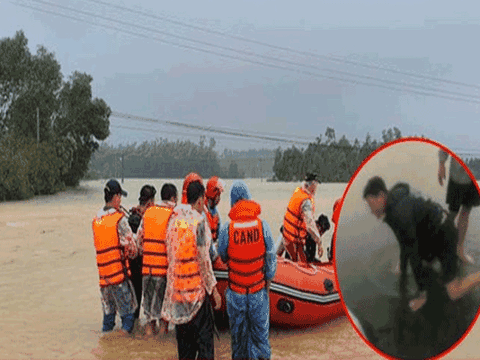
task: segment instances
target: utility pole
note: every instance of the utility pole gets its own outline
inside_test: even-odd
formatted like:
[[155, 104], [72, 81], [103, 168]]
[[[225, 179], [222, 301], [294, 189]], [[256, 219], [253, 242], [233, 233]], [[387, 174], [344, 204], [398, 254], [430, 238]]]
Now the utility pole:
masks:
[[124, 182], [124, 155], [123, 153], [121, 157], [122, 167], [122, 185]]
[[39, 142], [39, 109], [37, 106], [37, 145]]

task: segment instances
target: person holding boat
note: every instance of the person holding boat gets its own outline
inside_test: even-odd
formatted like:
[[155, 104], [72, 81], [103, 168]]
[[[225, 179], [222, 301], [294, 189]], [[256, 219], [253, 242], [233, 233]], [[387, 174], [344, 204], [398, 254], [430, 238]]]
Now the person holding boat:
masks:
[[138, 305], [130, 278], [131, 274], [128, 260], [135, 258], [138, 253], [138, 246], [136, 237], [129, 225], [125, 215], [121, 208], [121, 196], [127, 196], [127, 192], [122, 189], [118, 181], [113, 179], [108, 181], [104, 189], [105, 206], [99, 211], [93, 220], [92, 225], [97, 264], [99, 273], [99, 281], [103, 314], [103, 332], [108, 332], [114, 329], [117, 310], [119, 312], [122, 322], [122, 331], [127, 334], [133, 331], [136, 310]]
[[[458, 231], [454, 225], [453, 220], [441, 206], [430, 200], [426, 200], [411, 193], [409, 184], [403, 183], [397, 183], [392, 189], [388, 190], [384, 181], [381, 177], [375, 176], [369, 179], [364, 189], [363, 197], [374, 215], [389, 225], [395, 235], [400, 246], [400, 284], [402, 293], [406, 293], [407, 261], [410, 260], [418, 290], [417, 297], [409, 302], [410, 309], [416, 311], [424, 306], [433, 288], [440, 284], [451, 300], [455, 300], [461, 297], [475, 286], [480, 285], [480, 272], [469, 275], [463, 279], [458, 277], [458, 264], [457, 245]], [[432, 266], [433, 260], [439, 258], [441, 265], [441, 275], [436, 272]]]
[[[167, 323], [161, 319], [161, 313], [166, 284], [167, 260], [165, 238], [166, 240], [166, 232], [169, 220], [177, 201], [177, 189], [172, 183], [167, 183], [162, 186], [161, 193], [162, 202], [156, 206], [154, 199], [150, 198], [150, 204], [146, 209], [139, 227], [137, 236], [143, 250], [143, 265], [141, 269], [143, 297], [144, 299], [143, 306], [145, 315], [147, 320], [146, 335], [150, 336], [157, 332], [157, 328], [156, 324], [158, 320], [165, 334], [168, 330]], [[151, 190], [148, 194], [154, 194]]]
[[225, 295], [231, 333], [231, 339], [232, 359], [271, 359], [271, 349], [269, 339], [270, 309], [269, 304], [269, 284], [275, 275], [277, 263], [273, 237], [268, 223], [260, 218], [261, 208], [257, 202], [253, 201], [245, 181], [235, 181], [232, 186], [230, 194], [231, 208], [229, 215], [230, 220], [223, 225], [219, 233], [218, 248], [221, 259], [228, 265], [228, 287]]
[[318, 184], [317, 175], [309, 172], [305, 177], [302, 187], [296, 188], [289, 202], [284, 218], [282, 229], [283, 241], [279, 246], [277, 253], [280, 254], [285, 250], [293, 261], [307, 262], [307, 258], [304, 248], [309, 234], [317, 247], [317, 254], [320, 259], [323, 254], [321, 235], [314, 219], [315, 206], [314, 202], [314, 198]]

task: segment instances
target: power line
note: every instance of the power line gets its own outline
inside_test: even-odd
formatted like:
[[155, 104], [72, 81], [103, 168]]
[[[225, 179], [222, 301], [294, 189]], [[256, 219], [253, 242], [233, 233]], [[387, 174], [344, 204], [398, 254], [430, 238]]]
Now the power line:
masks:
[[[128, 119], [153, 123], [160, 123], [192, 129], [206, 131], [225, 135], [232, 136], [262, 140], [266, 140], [276, 142], [281, 142], [305, 145], [309, 145], [311, 144], [315, 146], [325, 147], [342, 148], [353, 150], [353, 145], [356, 141], [347, 140], [350, 145], [339, 145], [338, 143], [332, 144], [321, 143], [317, 144], [313, 140], [309, 142], [305, 141], [300, 142], [290, 139], [283, 139], [274, 137], [275, 135], [266, 137], [253, 134], [246, 134], [241, 132], [241, 130], [229, 130], [227, 135], [222, 129], [215, 128], [211, 126], [206, 127], [202, 126], [170, 121], [137, 116], [129, 114], [120, 113], [112, 110], [112, 116]], [[463, 149], [451, 149], [455, 154], [460, 155], [476, 156], [480, 155], [480, 151]], [[149, 131], [151, 134], [151, 130], [139, 128], [116, 125], [116, 127], [126, 128], [132, 130]], [[183, 133], [176, 133], [180, 135], [186, 135]], [[362, 142], [360, 148], [366, 143]], [[171, 131], [164, 131], [170, 133], [174, 133]], [[195, 136], [192, 134], [188, 134], [188, 136]]]
[[[283, 138], [291, 140], [290, 143], [300, 139], [300, 143], [305, 143], [305, 141], [314, 142], [316, 141], [316, 137], [310, 139], [305, 136], [290, 134], [277, 133], [256, 131], [245, 131], [245, 130], [228, 127], [214, 127], [212, 124], [207, 126], [199, 126], [206, 132], [210, 132], [210, 129], [219, 129], [222, 131], [228, 131], [233, 133], [231, 134], [224, 134], [227, 135], [237, 136], [238, 133], [243, 134], [247, 136], [252, 134], [257, 135], [270, 137], [271, 136], [277, 137], [283, 140]], [[166, 125], [169, 125], [164, 120], [149, 118], [142, 117], [130, 114], [113, 111], [111, 116], [115, 118], [126, 118], [133, 119], [139, 121], [143, 121], [163, 123]], [[197, 126], [191, 124], [180, 122], [175, 122], [175, 126], [179, 126], [180, 123], [182, 127], [186, 127]], [[134, 117], [143, 118], [141, 119], [137, 119]], [[195, 128], [193, 129], [200, 130]]]
[[[380, 84], [374, 84], [356, 80], [323, 75], [309, 71], [301, 70], [250, 59], [242, 57], [230, 55], [188, 45], [180, 44], [163, 39], [153, 38], [156, 40], [179, 47], [207, 53], [238, 60], [246, 61], [251, 63], [278, 69], [296, 72], [311, 76], [327, 79], [367, 86], [374, 87], [420, 95], [442, 98], [457, 101], [461, 101], [471, 103], [480, 103], [480, 98], [470, 99], [465, 99], [457, 96], [470, 97], [474, 96], [466, 94], [441, 90], [425, 87], [394, 82], [403, 88], [387, 86]], [[135, 33], [127, 30], [83, 20], [60, 13], [37, 8], [23, 4], [18, 5], [44, 12], [73, 19], [77, 21], [81, 21], [95, 25], [110, 28], [122, 32], [131, 34], [143, 37], [152, 38], [143, 34]], [[175, 37], [192, 42], [202, 43], [201, 44], [224, 49], [245, 54], [246, 52], [191, 39], [153, 29], [143, 27], [149, 31], [157, 32], [163, 35]], [[56, 5], [57, 7], [64, 8], [79, 13], [104, 19], [126, 25], [142, 28], [142, 27], [91, 13]], [[458, 95], [452, 96], [437, 94], [429, 92], [413, 90], [415, 88], [424, 89], [441, 93]], [[367, 79], [381, 82], [392, 83], [392, 81], [379, 79], [366, 76]], [[274, 61], [292, 63], [281, 59], [270, 57], [266, 57], [274, 59]], [[297, 66], [312, 67], [307, 65], [298, 63], [293, 63]], [[247, 54], [248, 56], [265, 57], [267, 56], [252, 54]], [[54, 4], [39, 0], [31, 0], [38, 2], [54, 5]], [[405, 89], [406, 86], [413, 89]], [[359, 77], [363, 77], [360, 75], [353, 75]]]
[[115, 8], [128, 11], [132, 13], [137, 14], [189, 28], [212, 34], [230, 38], [258, 45], [269, 47], [275, 49], [312, 57], [335, 62], [340, 62], [346, 64], [350, 64], [376, 70], [382, 70], [388, 72], [405, 75], [422, 79], [429, 80], [467, 87], [480, 89], [480, 86], [461, 82], [454, 81], [408, 72], [371, 65], [360, 62], [350, 60], [340, 57], [322, 55], [311, 52], [297, 50], [285, 47], [274, 45], [264, 42], [230, 34], [224, 32], [213, 30], [203, 27], [193, 25], [180, 21], [171, 19], [165, 16], [160, 16], [109, 3], [98, 0], [86, 0], [97, 4], [101, 4]]
[[[248, 59], [233, 57], [231, 55], [221, 54], [214, 52], [209, 51], [204, 49], [178, 44], [163, 40], [159, 40], [161, 41], [172, 44], [176, 46], [188, 48], [198, 51], [201, 51], [216, 54], [222, 56], [227, 57], [244, 60], [254, 63], [258, 63], [263, 65], [290, 70], [293, 70], [288, 68], [275, 65], [262, 63]], [[129, 33], [138, 36], [148, 37], [147, 36], [129, 31], [125, 31], [125, 30], [114, 27], [103, 25], [96, 23], [84, 20], [80, 20], [97, 26], [101, 26], [111, 28], [123, 32]], [[30, 8], [44, 12], [50, 13], [72, 19], [77, 21], [80, 19], [73, 17], [63, 14], [57, 13], [43, 9], [40, 9], [26, 5], [20, 4], [22, 6]], [[258, 137], [256, 138], [265, 139], [268, 137]], [[378, 86], [380, 85], [367, 84], [372, 86]], [[312, 74], [314, 75], [323, 77], [325, 77], [317, 74]], [[433, 95], [432, 96], [442, 97], [443, 96]], [[459, 99], [457, 100], [466, 101], [463, 99]], [[309, 73], [307, 72], [301, 71], [304, 73]], [[242, 136], [249, 136], [244, 134]], [[202, 130], [208, 130], [203, 128]], [[284, 139], [280, 140], [284, 142]], [[474, 153], [468, 153], [470, 155]]]
[[146, 122], [161, 123], [186, 128], [222, 134], [248, 138], [254, 138], [264, 140], [278, 142], [293, 143], [307, 145], [311, 142], [297, 140], [293, 140], [287, 139], [271, 136], [257, 135], [253, 134], [246, 134], [239, 131], [224, 130], [216, 128], [190, 124], [173, 121], [156, 119], [144, 117], [123, 113], [112, 111], [111, 115], [115, 117], [123, 118], [128, 119], [132, 119]]
[[[185, 132], [178, 132], [170, 130], [163, 130], [163, 133], [170, 135], [176, 135], [181, 136], [194, 137], [199, 138], [201, 135], [201, 133], [190, 133], [186, 134]], [[146, 132], [152, 134], [152, 130], [139, 127], [135, 127], [119, 125], [115, 125], [115, 128], [119, 128], [131, 130], [135, 131]], [[240, 141], [240, 139], [232, 139], [232, 135], [228, 135], [218, 134], [217, 136], [224, 139], [228, 139], [228, 141]], [[253, 138], [249, 140], [258, 141], [260, 142], [265, 140], [263, 139], [259, 139]], [[217, 138], [218, 137], [214, 138], [216, 140]]]
[[[402, 88], [406, 87], [431, 91], [470, 98], [480, 101], [480, 97], [476, 96], [452, 91], [437, 89], [419, 85], [408, 84], [396, 81], [381, 79], [371, 76], [360, 75], [352, 73], [330, 69], [323, 69], [316, 66], [301, 63], [282, 59], [275, 57], [257, 54], [253, 52], [236, 49], [190, 38], [143, 26], [123, 21], [110, 18], [96, 14], [87, 12], [77, 9], [50, 3], [51, 2], [40, 0], [30, 0], [32, 1], [49, 5], [90, 16], [93, 16], [104, 20], [116, 22], [120, 24], [130, 26], [144, 30], [158, 33], [165, 36], [168, 36], [182, 40], [191, 42], [241, 54], [242, 55], [252, 56], [265, 59], [271, 61], [281, 62], [289, 65], [298, 66], [309, 68], [316, 70], [325, 71], [336, 73], [343, 75], [356, 77], [402, 87]], [[354, 81], [334, 77], [330, 77], [331, 79], [339, 81]], [[396, 89], [399, 90], [406, 90], [404, 89]], [[359, 83], [355, 81], [354, 83]]]

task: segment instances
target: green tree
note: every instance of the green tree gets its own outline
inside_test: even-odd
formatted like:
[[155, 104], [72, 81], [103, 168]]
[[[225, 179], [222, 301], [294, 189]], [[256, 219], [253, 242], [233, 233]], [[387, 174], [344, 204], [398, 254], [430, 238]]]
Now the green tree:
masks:
[[7, 132], [18, 137], [37, 139], [37, 108], [40, 122], [40, 140], [50, 140], [52, 135], [51, 122], [58, 107], [57, 94], [62, 84], [62, 75], [60, 71], [60, 67], [53, 54], [48, 52], [43, 46], [39, 47], [36, 55], [31, 55], [27, 46], [28, 42], [23, 32], [19, 30], [13, 39], [1, 39], [0, 44], [0, 94], [0, 127], [3, 134]]
[[95, 140], [105, 140], [109, 134], [109, 117], [112, 111], [103, 100], [98, 98], [92, 99], [92, 94], [91, 83], [93, 79], [91, 76], [84, 73], [74, 72], [69, 81], [65, 83], [59, 94], [60, 107], [58, 116], [54, 125], [54, 130], [57, 137], [70, 139], [69, 143], [72, 156], [68, 170], [63, 176], [63, 180], [67, 186], [76, 186], [88, 170], [88, 164], [93, 153], [98, 147], [98, 142]]
[[[64, 83], [59, 64], [52, 53], [48, 52], [43, 46], [39, 46], [35, 55], [31, 55], [24, 32], [18, 31], [13, 38], [0, 38], [0, 147], [3, 158], [0, 162], [1, 183], [0, 190], [0, 199], [23, 199], [36, 194], [51, 194], [66, 185], [77, 185], [86, 172], [90, 158], [98, 145], [97, 140], [104, 140], [109, 134], [109, 116], [111, 111], [102, 99], [92, 99], [91, 76], [75, 72], [68, 82]], [[13, 171], [9, 166], [19, 163], [23, 164]], [[10, 149], [17, 149], [13, 153]]]
[[241, 178], [241, 175], [239, 171], [237, 163], [234, 161], [232, 161], [229, 166], [228, 173], [227, 177], [232, 179], [236, 179]]

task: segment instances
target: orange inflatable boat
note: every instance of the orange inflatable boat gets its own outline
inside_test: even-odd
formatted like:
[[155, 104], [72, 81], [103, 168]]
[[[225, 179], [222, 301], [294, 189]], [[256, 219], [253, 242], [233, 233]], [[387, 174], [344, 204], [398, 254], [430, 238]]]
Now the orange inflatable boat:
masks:
[[[276, 274], [270, 286], [270, 321], [272, 325], [283, 327], [302, 327], [318, 325], [345, 314], [341, 304], [339, 294], [335, 282], [334, 266], [332, 262], [322, 263], [317, 261], [309, 264], [296, 263], [281, 257], [277, 257], [277, 267]], [[214, 272], [218, 282], [218, 289], [222, 297], [222, 307], [220, 311], [226, 311], [224, 294], [228, 284], [228, 276], [226, 264], [218, 257], [214, 264]]]

